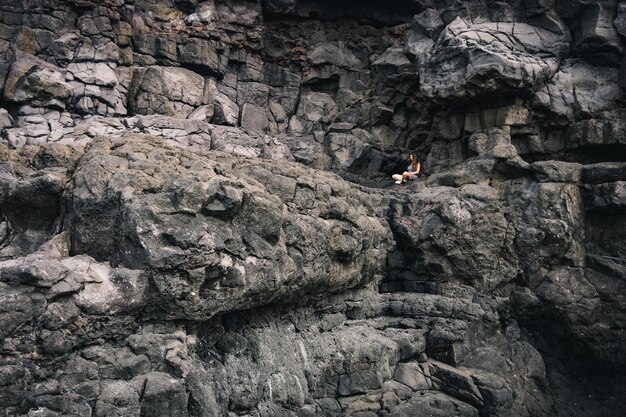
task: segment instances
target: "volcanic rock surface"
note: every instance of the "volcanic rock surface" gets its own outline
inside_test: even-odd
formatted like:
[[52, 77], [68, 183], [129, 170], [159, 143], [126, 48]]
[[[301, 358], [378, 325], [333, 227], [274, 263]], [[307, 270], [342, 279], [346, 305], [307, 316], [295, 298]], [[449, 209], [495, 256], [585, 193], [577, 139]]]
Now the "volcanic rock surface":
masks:
[[[626, 2], [614, 0], [409, 1], [217, 0], [33, 0], [0, 4], [0, 416], [358, 417], [447, 416], [479, 417], [616, 416], [624, 412], [626, 388]], [[395, 186], [389, 176], [406, 168], [408, 150], [418, 150], [424, 173], [417, 181]]]

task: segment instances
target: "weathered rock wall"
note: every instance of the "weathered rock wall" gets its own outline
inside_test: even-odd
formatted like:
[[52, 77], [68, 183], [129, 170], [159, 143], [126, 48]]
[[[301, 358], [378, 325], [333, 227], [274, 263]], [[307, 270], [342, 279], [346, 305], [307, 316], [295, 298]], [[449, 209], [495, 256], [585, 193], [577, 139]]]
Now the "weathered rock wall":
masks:
[[[9, 416], [587, 416], [613, 416], [623, 410], [625, 383], [626, 171], [626, 2], [614, 0], [410, 1], [214, 0], [0, 1], [0, 411]], [[426, 175], [416, 182], [394, 187], [388, 175], [404, 168], [407, 149], [419, 150]]]
[[[301, 164], [265, 161], [216, 152], [200, 153], [169, 146], [161, 139], [129, 134], [113, 140], [100, 137], [83, 148], [59, 144], [3, 150], [3, 209], [5, 233], [1, 266], [3, 354], [1, 399], [7, 415], [250, 415], [356, 415], [368, 411], [384, 415], [412, 415], [418, 410], [476, 416], [481, 408], [494, 415], [550, 413], [550, 399], [537, 390], [546, 379], [542, 356], [524, 340], [513, 322], [504, 331], [498, 320], [498, 302], [468, 286], [441, 284], [432, 292], [379, 294], [378, 283], [384, 278], [392, 234], [385, 219], [386, 196], [347, 183], [334, 174], [317, 172], [314, 181]], [[34, 214], [51, 200], [59, 204], [47, 221], [31, 222], [19, 213]], [[40, 199], [32, 198], [42, 189], [49, 191]], [[503, 367], [489, 365], [496, 358]]]

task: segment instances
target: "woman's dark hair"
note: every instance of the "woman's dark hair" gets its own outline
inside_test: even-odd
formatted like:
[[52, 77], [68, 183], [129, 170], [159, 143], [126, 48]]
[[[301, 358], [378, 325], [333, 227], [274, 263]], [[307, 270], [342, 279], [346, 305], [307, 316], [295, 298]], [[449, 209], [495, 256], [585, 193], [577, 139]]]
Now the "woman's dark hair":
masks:
[[411, 165], [411, 171], [416, 172], [418, 169], [419, 159], [419, 155], [417, 151], [411, 151], [409, 155], [412, 156]]

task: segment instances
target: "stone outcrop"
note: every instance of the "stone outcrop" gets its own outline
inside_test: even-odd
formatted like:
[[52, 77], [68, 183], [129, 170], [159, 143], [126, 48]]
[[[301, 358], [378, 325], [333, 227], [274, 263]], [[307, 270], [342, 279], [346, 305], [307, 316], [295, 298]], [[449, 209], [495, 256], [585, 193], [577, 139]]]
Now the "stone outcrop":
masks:
[[[8, 416], [290, 416], [617, 416], [624, 407], [625, 320], [626, 90], [626, 2], [616, 0], [414, 1], [318, 2], [307, 0], [74, 0], [0, 2], [0, 409]], [[398, 187], [388, 177], [406, 168], [407, 150], [418, 150], [425, 176]]]
[[[85, 253], [113, 264], [143, 270], [154, 270], [151, 280], [158, 288], [160, 300], [170, 299], [176, 307], [165, 315], [169, 318], [206, 320], [217, 314], [305, 295], [307, 289], [318, 287], [332, 293], [364, 283], [381, 273], [390, 234], [373, 215], [373, 207], [362, 205], [366, 198], [331, 176], [325, 179], [318, 174], [312, 183], [303, 168], [250, 161], [212, 153], [202, 157], [125, 137], [113, 142], [98, 142], [90, 146], [76, 169], [66, 200], [71, 207], [65, 220], [72, 249], [76, 253]], [[96, 226], [91, 220], [100, 212], [101, 220]], [[138, 162], [124, 161], [130, 155]]]
[[[469, 24], [459, 17], [447, 25], [423, 60], [423, 68], [420, 72], [422, 81], [420, 89], [425, 97], [442, 99], [471, 97], [486, 94], [507, 93], [512, 89], [532, 91], [553, 77], [559, 66], [560, 60], [569, 48], [569, 34], [565, 25], [559, 22], [554, 22], [555, 28], [546, 29], [526, 23], [514, 22], [490, 22]], [[409, 43], [408, 48], [420, 52], [419, 46]], [[413, 35], [413, 39], [417, 38], [417, 43], [421, 41], [419, 35]]]
[[146, 115], [161, 114], [186, 118], [193, 112], [201, 109], [203, 105], [213, 104], [213, 98], [210, 92], [210, 83], [207, 83], [203, 77], [191, 71], [181, 68], [173, 68], [153, 66], [146, 68], [136, 69], [133, 73], [133, 79], [129, 96], [130, 109], [133, 113]]

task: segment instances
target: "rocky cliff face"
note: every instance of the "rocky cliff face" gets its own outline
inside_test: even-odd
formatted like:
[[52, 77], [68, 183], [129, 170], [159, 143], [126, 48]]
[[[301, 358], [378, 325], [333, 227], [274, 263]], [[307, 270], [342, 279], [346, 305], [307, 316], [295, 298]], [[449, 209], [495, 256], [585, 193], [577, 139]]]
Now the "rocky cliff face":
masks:
[[[626, 283], [626, 2], [614, 0], [408, 1], [198, 0], [33, 0], [18, 2], [0, 1], [0, 411], [7, 416], [360, 416], [615, 416], [626, 406]], [[389, 174], [403, 170], [408, 149], [419, 150], [426, 176], [404, 186], [393, 185]]]

